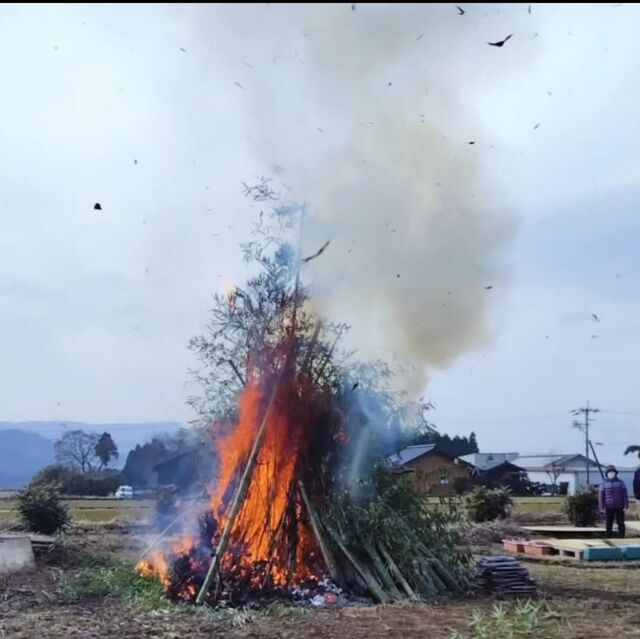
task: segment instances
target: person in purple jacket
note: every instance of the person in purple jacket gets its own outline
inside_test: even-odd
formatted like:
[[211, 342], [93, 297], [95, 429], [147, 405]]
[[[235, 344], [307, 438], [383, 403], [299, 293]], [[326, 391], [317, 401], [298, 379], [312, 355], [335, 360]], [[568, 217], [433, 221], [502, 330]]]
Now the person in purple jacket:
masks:
[[613, 523], [615, 518], [620, 538], [625, 537], [625, 529], [624, 514], [629, 506], [628, 494], [624, 482], [618, 478], [618, 473], [616, 467], [611, 465], [606, 468], [605, 474], [605, 478], [600, 486], [599, 495], [599, 499], [600, 509], [606, 514], [606, 536], [611, 537], [613, 533]]

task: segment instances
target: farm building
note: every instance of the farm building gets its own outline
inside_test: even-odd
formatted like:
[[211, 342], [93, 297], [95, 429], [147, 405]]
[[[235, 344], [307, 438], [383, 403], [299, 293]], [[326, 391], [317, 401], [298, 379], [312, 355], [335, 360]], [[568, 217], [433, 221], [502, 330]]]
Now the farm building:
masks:
[[387, 462], [395, 469], [413, 474], [412, 479], [420, 490], [433, 496], [446, 496], [453, 493], [457, 482], [468, 480], [472, 473], [472, 467], [462, 460], [450, 457], [438, 450], [435, 444], [409, 446], [386, 458]]
[[[602, 478], [601, 472], [608, 465], [603, 462], [599, 464], [581, 454], [548, 454], [546, 455], [519, 455], [511, 461], [526, 470], [531, 481], [559, 486], [563, 483], [568, 484], [568, 494], [573, 494], [587, 485], [587, 463], [589, 470], [589, 485], [599, 485]], [[636, 469], [624, 468], [618, 468], [620, 478], [625, 482], [630, 496], [633, 496], [633, 476]]]
[[498, 485], [504, 483], [508, 476], [526, 472], [524, 468], [512, 462], [518, 455], [516, 453], [473, 453], [471, 454], [462, 456], [460, 459], [474, 467], [474, 473], [477, 479], [481, 480], [485, 485]]

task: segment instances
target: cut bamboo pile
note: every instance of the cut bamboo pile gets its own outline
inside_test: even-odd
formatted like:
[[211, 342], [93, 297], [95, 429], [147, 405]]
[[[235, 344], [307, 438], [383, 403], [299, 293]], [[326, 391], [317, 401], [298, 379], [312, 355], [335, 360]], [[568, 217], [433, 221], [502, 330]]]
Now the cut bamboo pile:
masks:
[[[321, 548], [329, 546], [324, 539], [323, 530], [327, 533], [337, 551], [335, 555], [331, 553], [329, 561], [326, 557], [324, 562], [334, 570], [340, 575], [339, 580], [333, 579], [342, 587], [346, 586], [343, 575], [350, 573], [354, 575], [356, 583], [376, 601], [382, 603], [404, 599], [415, 600], [419, 598], [427, 599], [462, 593], [466, 584], [461, 584], [432, 552], [423, 544], [418, 544], [418, 551], [413, 562], [415, 572], [420, 576], [419, 583], [412, 587], [407, 576], [403, 575], [397, 564], [384, 544], [380, 542], [374, 544], [362, 539], [356, 540], [350, 544], [337, 529], [321, 521], [309, 500], [305, 497], [305, 503], [310, 517], [314, 524], [314, 532]], [[304, 492], [304, 487], [300, 483], [300, 489]]]
[[478, 563], [477, 567], [479, 574], [477, 582], [480, 587], [492, 594], [502, 597], [524, 598], [535, 595], [537, 590], [536, 584], [520, 561], [513, 557], [506, 556], [483, 557]]

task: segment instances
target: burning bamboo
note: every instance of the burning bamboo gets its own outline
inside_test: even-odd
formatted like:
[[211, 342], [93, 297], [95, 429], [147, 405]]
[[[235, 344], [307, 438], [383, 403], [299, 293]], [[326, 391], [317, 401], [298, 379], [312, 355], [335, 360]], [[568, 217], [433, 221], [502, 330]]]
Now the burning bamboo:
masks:
[[256, 462], [265, 437], [268, 420], [273, 406], [276, 400], [281, 381], [288, 367], [286, 360], [273, 390], [268, 404], [265, 410], [261, 424], [253, 445], [237, 490], [232, 502], [228, 517], [221, 537], [203, 582], [196, 599], [198, 605], [202, 604], [207, 596], [210, 588], [212, 579], [217, 575], [220, 563], [226, 551], [232, 529], [245, 497]]
[[[300, 242], [295, 261], [287, 241], [276, 239], [271, 253], [271, 236], [266, 246], [251, 242], [245, 250], [262, 270], [244, 289], [236, 289], [226, 302], [221, 296], [213, 313], [212, 332], [194, 341], [207, 373], [203, 413], [220, 419], [210, 421], [219, 460], [217, 483], [209, 485], [210, 500], [201, 513], [199, 535], [185, 535], [165, 553], [157, 551], [138, 568], [142, 572], [159, 576], [170, 598], [200, 603], [223, 600], [234, 606], [274, 596], [307, 600], [331, 588], [324, 579], [327, 575], [349, 595], [349, 590], [368, 592], [377, 603], [404, 597], [431, 597], [440, 592], [458, 592], [461, 585], [455, 527], [443, 527], [422, 508], [424, 500], [371, 468], [355, 501], [338, 483], [350, 454], [367, 446], [368, 431], [362, 436], [364, 419], [351, 419], [361, 395], [347, 392], [357, 388], [337, 353], [339, 340], [347, 325], [327, 326], [309, 312], [308, 295], [301, 281]], [[375, 368], [372, 376], [362, 376], [368, 394], [376, 393]], [[438, 551], [437, 557], [417, 547], [419, 540]], [[169, 530], [168, 526], [148, 550], [152, 550]], [[371, 530], [378, 532], [374, 543]]]
[[334, 557], [322, 534], [320, 527], [320, 523], [302, 482], [300, 480], [298, 484], [303, 501], [308, 514], [313, 533], [320, 549], [323, 559], [331, 577], [336, 584], [342, 584], [342, 578]]
[[270, 581], [271, 577], [271, 572], [276, 559], [275, 549], [280, 540], [281, 536], [284, 534], [286, 517], [289, 510], [289, 506], [294, 499], [295, 491], [291, 490], [289, 495], [287, 508], [283, 511], [277, 526], [273, 534], [269, 545], [269, 549], [268, 553], [269, 559], [262, 583], [262, 587], [265, 588]]

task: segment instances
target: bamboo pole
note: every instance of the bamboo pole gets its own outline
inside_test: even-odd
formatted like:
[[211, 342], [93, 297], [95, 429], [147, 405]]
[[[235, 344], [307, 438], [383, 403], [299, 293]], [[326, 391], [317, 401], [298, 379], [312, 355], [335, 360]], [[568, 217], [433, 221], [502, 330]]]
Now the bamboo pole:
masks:
[[295, 489], [291, 488], [287, 501], [287, 505], [282, 514], [279, 522], [272, 536], [269, 546], [268, 555], [270, 558], [266, 569], [264, 578], [262, 582], [262, 587], [265, 588], [268, 583], [271, 576], [271, 571], [276, 560], [275, 548], [285, 527], [284, 526], [287, 514], [289, 510], [289, 505], [292, 501], [295, 493]]
[[298, 485], [311, 525], [315, 537], [326, 566], [332, 579], [337, 585], [341, 585], [343, 581], [338, 567], [334, 557], [321, 532], [320, 526], [320, 522], [312, 506], [302, 481], [298, 481]]
[[419, 543], [418, 548], [428, 559], [433, 571], [447, 586], [452, 591], [457, 594], [462, 594], [463, 589], [459, 583], [444, 566], [440, 560], [423, 544]]
[[379, 603], [387, 603], [389, 599], [380, 584], [365, 566], [359, 562], [353, 554], [349, 550], [340, 538], [340, 536], [328, 526], [325, 527], [347, 559], [351, 562], [356, 571], [366, 584], [370, 592]]
[[230, 359], [226, 360], [230, 366], [243, 387], [247, 386], [246, 385], [246, 381], [242, 375], [241, 374], [234, 362]]
[[[431, 571], [427, 565], [422, 562], [417, 562], [417, 572], [422, 576], [423, 582], [422, 587], [427, 595], [427, 596], [432, 597], [438, 596], [440, 591], [434, 580], [433, 572]], [[440, 580], [439, 582], [443, 590], [446, 590]]]
[[341, 337], [343, 330], [339, 329], [337, 334], [334, 340], [319, 369], [317, 373], [314, 381], [317, 382], [321, 379], [322, 375], [327, 364], [331, 358], [333, 354], [334, 350], [338, 343]]
[[431, 583], [435, 588], [437, 594], [449, 592], [445, 583], [443, 582], [430, 564], [419, 559], [414, 559], [414, 569], [418, 572], [422, 574], [426, 581], [426, 583]]
[[410, 599], [417, 599], [416, 595], [391, 557], [382, 543], [379, 543], [378, 546], [380, 551], [388, 565], [391, 572]]
[[375, 571], [379, 576], [383, 584], [390, 593], [392, 598], [401, 600], [402, 596], [379, 555], [375, 548], [370, 543], [363, 540], [363, 546], [372, 560]]
[[441, 579], [450, 590], [456, 594], [462, 594], [463, 590], [461, 586], [437, 558], [429, 559], [429, 562], [433, 572]]
[[212, 579], [216, 575], [227, 547], [232, 529], [245, 497], [254, 468], [266, 434], [266, 428], [271, 411], [277, 396], [281, 381], [288, 367], [285, 362], [268, 403], [259, 429], [230, 509], [226, 524], [204, 580], [196, 599], [198, 605], [202, 604], [209, 591]]
[[311, 361], [322, 325], [322, 321], [318, 320], [315, 325], [303, 363], [301, 367], [301, 370], [303, 374], [306, 372], [310, 365]]

